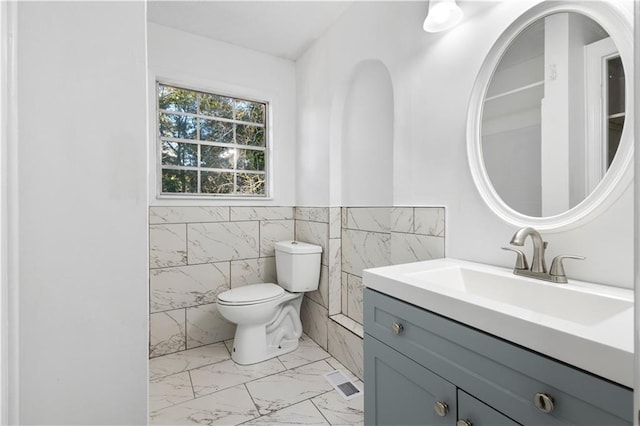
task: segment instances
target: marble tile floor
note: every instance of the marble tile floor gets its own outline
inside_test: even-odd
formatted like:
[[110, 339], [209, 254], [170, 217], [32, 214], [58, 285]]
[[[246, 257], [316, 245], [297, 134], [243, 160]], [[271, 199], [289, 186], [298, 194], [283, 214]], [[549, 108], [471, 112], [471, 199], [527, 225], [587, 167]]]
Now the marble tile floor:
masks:
[[149, 363], [150, 376], [149, 399], [150, 425], [359, 425], [364, 424], [363, 413], [363, 396], [346, 402], [325, 379], [324, 374], [334, 370], [340, 370], [353, 380], [357, 387], [362, 390], [364, 384], [307, 336], [303, 334], [298, 349], [285, 355], [250, 366], [236, 365], [230, 358], [231, 341], [209, 345], [151, 359]]

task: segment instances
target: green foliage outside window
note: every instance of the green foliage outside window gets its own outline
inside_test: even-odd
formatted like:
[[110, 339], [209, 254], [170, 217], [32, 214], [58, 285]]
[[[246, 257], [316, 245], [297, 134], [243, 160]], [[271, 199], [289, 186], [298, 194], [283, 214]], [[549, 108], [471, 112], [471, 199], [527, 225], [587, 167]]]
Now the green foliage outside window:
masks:
[[157, 83], [158, 105], [158, 132], [161, 157], [161, 193], [166, 194], [210, 194], [262, 196], [266, 195], [267, 111], [266, 103], [252, 101], [176, 87]]

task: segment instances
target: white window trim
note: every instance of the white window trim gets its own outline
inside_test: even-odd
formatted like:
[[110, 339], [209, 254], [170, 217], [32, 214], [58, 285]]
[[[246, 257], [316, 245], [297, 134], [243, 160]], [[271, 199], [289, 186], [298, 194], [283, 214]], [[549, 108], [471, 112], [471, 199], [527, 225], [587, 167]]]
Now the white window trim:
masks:
[[[231, 94], [225, 92], [211, 91], [207, 89], [197, 88], [192, 85], [182, 85], [169, 81], [157, 79], [154, 83], [155, 111], [154, 118], [156, 122], [155, 129], [156, 149], [157, 153], [156, 160], [156, 190], [157, 198], [171, 197], [172, 199], [191, 198], [201, 199], [206, 198], [253, 199], [268, 199], [270, 195], [271, 185], [270, 153], [269, 148], [271, 144], [269, 128], [270, 110], [270, 102]], [[247, 170], [240, 173], [265, 175], [266, 179], [264, 195], [252, 194], [242, 194], [236, 193], [232, 194], [200, 193], [170, 193], [162, 192], [162, 169], [177, 170], [208, 171], [221, 172], [232, 172], [234, 176], [234, 189], [236, 189], [236, 175], [241, 172], [237, 169], [225, 169], [196, 166], [174, 166], [162, 164], [162, 151], [161, 147], [162, 141], [169, 141], [173, 141], [198, 145], [198, 153], [201, 145], [212, 146], [232, 147], [241, 149], [261, 151], [265, 154], [265, 171], [259, 171]], [[157, 90], [159, 85], [215, 95], [244, 100], [265, 105], [265, 124], [248, 122], [234, 119], [225, 119], [221, 117], [213, 117], [195, 113], [163, 110], [159, 108]], [[169, 138], [160, 136], [158, 119], [159, 113], [169, 114], [197, 118], [203, 118], [209, 120], [267, 128], [264, 147], [255, 147], [234, 143], [220, 143], [205, 141], [198, 139]], [[198, 191], [200, 188], [200, 176], [198, 172]]]
[[605, 103], [608, 98], [607, 89], [607, 82], [603, 80], [607, 74], [606, 67], [606, 60], [620, 55], [612, 39], [609, 37], [585, 46], [585, 94], [586, 98], [585, 102], [589, 126], [586, 129], [586, 194], [591, 193], [600, 182], [607, 171], [607, 143], [602, 143], [608, 139], [606, 131], [608, 118]]
[[[276, 198], [276, 190], [274, 186], [276, 171], [274, 167], [274, 146], [278, 145], [274, 137], [273, 111], [278, 109], [278, 98], [275, 93], [201, 78], [197, 76], [178, 73], [174, 70], [156, 67], [148, 70], [148, 80], [149, 136], [148, 140], [149, 206], [167, 206], [172, 205], [193, 206], [244, 206], [271, 205]], [[265, 164], [269, 177], [266, 188], [267, 196], [238, 195], [234, 196], [220, 195], [160, 194], [158, 170], [156, 165], [160, 164], [159, 153], [157, 147], [157, 131], [158, 133], [156, 82], [162, 82], [193, 90], [209, 92], [231, 97], [267, 103], [270, 107], [267, 116], [267, 135], [268, 139]]]

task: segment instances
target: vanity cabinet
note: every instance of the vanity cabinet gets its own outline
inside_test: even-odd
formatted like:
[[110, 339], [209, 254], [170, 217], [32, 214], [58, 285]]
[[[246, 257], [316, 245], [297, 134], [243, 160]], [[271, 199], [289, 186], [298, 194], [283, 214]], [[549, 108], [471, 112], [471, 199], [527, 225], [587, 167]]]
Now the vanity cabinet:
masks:
[[[465, 426], [464, 420], [468, 421], [474, 426], [517, 426], [517, 423], [461, 390], [451, 383], [369, 335], [365, 335], [364, 343], [365, 353], [365, 374], [367, 374], [365, 397], [372, 396], [372, 401], [365, 401], [365, 425], [392, 425], [396, 426], [407, 425], [455, 425], [458, 419], [463, 420], [460, 426]], [[369, 378], [372, 370], [373, 380]]]
[[[464, 425], [463, 419], [475, 426], [488, 425], [631, 425], [633, 403], [632, 390], [465, 325], [386, 295], [366, 288], [364, 298], [364, 324], [365, 424], [370, 425]], [[443, 416], [442, 406], [437, 403], [444, 403], [447, 407]]]

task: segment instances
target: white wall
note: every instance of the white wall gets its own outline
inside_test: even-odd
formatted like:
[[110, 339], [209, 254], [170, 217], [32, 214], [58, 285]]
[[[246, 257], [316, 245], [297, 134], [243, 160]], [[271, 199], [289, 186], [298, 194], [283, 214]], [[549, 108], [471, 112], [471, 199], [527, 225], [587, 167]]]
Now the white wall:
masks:
[[[154, 83], [156, 79], [195, 88], [241, 97], [269, 101], [271, 106], [270, 126], [271, 130], [270, 136], [273, 178], [272, 197], [267, 200], [253, 199], [249, 200], [227, 199], [206, 200], [202, 199], [184, 200], [179, 201], [156, 198], [155, 167], [151, 167], [149, 194], [150, 205], [258, 205], [295, 206], [295, 118], [295, 69], [294, 62], [244, 48], [198, 36], [149, 22], [148, 29], [148, 45], [150, 98], [148, 102], [152, 111], [156, 107]], [[155, 161], [156, 139], [155, 120], [151, 120], [149, 132], [152, 137], [149, 144], [149, 153], [151, 164]]]
[[[8, 146], [12, 131], [15, 131], [15, 76], [11, 67], [16, 62], [10, 59], [15, 53], [15, 38], [11, 37], [16, 20], [14, 9], [15, 4], [10, 5], [4, 1], [0, 5], [0, 424], [9, 424], [9, 358], [16, 359], [17, 336], [14, 329], [9, 333], [8, 321], [9, 317], [9, 291], [8, 287], [9, 279], [8, 265], [11, 258], [8, 251], [10, 229], [8, 225], [9, 207], [8, 198], [9, 189], [8, 178], [13, 171], [9, 172]], [[8, 349], [10, 340], [12, 349]], [[10, 130], [9, 122], [13, 123]], [[13, 143], [15, 147], [15, 139]]]
[[585, 78], [585, 71], [586, 65], [585, 60], [586, 46], [602, 38], [601, 28], [594, 28], [591, 19], [580, 15], [574, 14], [570, 16], [569, 25], [570, 66], [572, 70], [572, 78], [570, 84], [571, 101], [573, 106], [569, 111], [569, 119], [572, 124], [570, 128], [570, 147], [569, 157], [572, 161], [569, 166], [570, 172], [570, 206], [575, 206], [588, 195], [586, 177], [586, 143], [587, 113], [584, 107], [587, 94], [584, 89], [586, 85]]
[[[514, 262], [513, 256], [499, 248], [508, 243], [516, 228], [498, 219], [485, 205], [473, 183], [467, 162], [466, 143], [467, 107], [476, 76], [485, 56], [501, 33], [519, 15], [539, 0], [513, 2], [468, 2], [463, 4], [466, 14], [463, 24], [445, 33], [430, 34], [421, 30], [428, 5], [419, 2], [389, 2], [355, 3], [330, 30], [299, 60], [297, 68], [298, 90], [298, 205], [325, 205], [340, 202], [331, 196], [336, 183], [331, 180], [331, 150], [335, 151], [332, 135], [334, 97], [340, 96], [352, 70], [361, 61], [371, 59], [381, 60], [391, 73], [395, 100], [394, 147], [394, 205], [442, 205], [447, 207], [447, 256], [511, 267]], [[565, 265], [569, 276], [624, 287], [633, 287], [633, 203], [632, 188], [628, 189], [608, 212], [579, 228], [568, 232], [544, 233], [549, 242], [548, 257], [560, 254], [577, 254], [587, 256], [587, 260]]]
[[143, 2], [20, 2], [18, 8], [18, 125], [17, 160], [18, 195], [10, 202], [20, 215], [9, 224], [19, 236], [10, 250], [18, 253], [18, 281], [9, 283], [14, 291], [19, 291], [18, 324], [9, 324], [19, 335], [17, 375], [18, 393], [10, 396], [20, 410], [11, 417], [21, 424], [145, 424], [147, 408], [147, 358], [148, 308], [147, 231], [145, 6]]
[[[635, 291], [635, 322], [634, 335], [635, 345], [634, 398], [634, 425], [640, 424], [640, 413], [640, 302], [640, 291]], [[640, 175], [640, 151], [638, 148], [638, 141], [640, 138], [640, 116], [636, 113], [633, 119], [635, 125], [634, 130], [635, 143], [634, 160], [635, 158], [634, 171], [636, 177], [634, 183], [635, 207], [634, 223], [635, 227], [634, 249], [640, 253], [640, 179], [636, 178]], [[640, 69], [640, 2], [634, 2], [634, 66], [635, 70]], [[636, 256], [634, 266], [634, 271], [635, 289], [640, 288], [640, 260]], [[640, 85], [635, 85], [634, 90], [634, 105], [640, 104]]]
[[544, 97], [542, 101], [541, 150], [541, 171], [542, 203], [541, 208], [542, 216], [552, 216], [560, 214], [570, 208], [570, 138], [571, 134], [569, 122], [571, 107], [575, 107], [569, 88], [573, 87], [569, 81], [570, 77], [569, 35], [569, 14], [563, 13], [545, 17], [545, 28], [544, 32], [545, 42], [544, 58], [545, 68], [552, 67], [557, 71], [555, 76], [547, 77], [549, 71], [545, 72], [544, 89]]
[[[487, 174], [500, 198], [517, 211], [530, 216], [540, 217], [542, 205], [541, 197], [542, 193], [541, 178], [541, 146], [540, 141], [541, 125], [534, 125], [512, 130], [482, 136], [482, 151]], [[505, 161], [504, 158], [510, 158], [512, 161]]]

